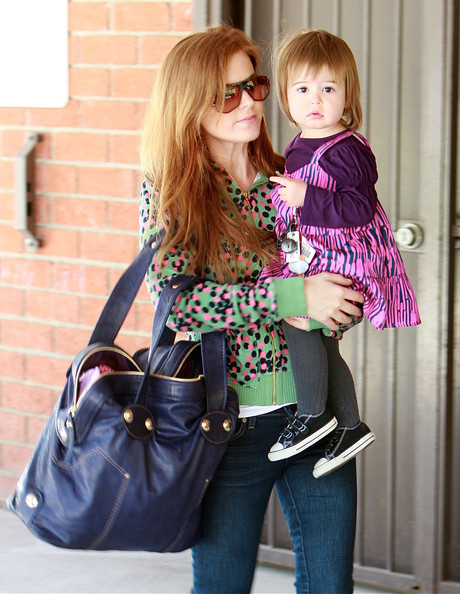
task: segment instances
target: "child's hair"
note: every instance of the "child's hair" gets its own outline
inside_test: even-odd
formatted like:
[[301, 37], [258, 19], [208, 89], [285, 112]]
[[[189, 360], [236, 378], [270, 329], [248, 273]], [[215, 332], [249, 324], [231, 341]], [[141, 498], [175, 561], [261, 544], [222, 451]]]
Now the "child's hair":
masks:
[[293, 34], [283, 41], [279, 47], [276, 66], [277, 92], [280, 105], [283, 111], [292, 123], [296, 123], [291, 116], [287, 96], [288, 84], [293, 74], [300, 68], [307, 68], [313, 76], [324, 66], [328, 67], [335, 75], [339, 81], [345, 83], [345, 107], [341, 122], [346, 129], [354, 131], [358, 129], [362, 122], [362, 111], [360, 99], [360, 88], [359, 77], [356, 62], [352, 51], [344, 40], [324, 30], [315, 30], [307, 31], [303, 30]]

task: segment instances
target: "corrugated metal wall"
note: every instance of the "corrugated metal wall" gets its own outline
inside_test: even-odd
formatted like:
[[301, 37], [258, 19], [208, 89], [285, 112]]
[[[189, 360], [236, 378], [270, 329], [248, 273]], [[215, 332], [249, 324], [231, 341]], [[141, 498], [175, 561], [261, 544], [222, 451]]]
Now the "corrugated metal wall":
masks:
[[[273, 42], [284, 32], [300, 28], [324, 28], [345, 38], [355, 54], [360, 72], [364, 113], [363, 133], [367, 136], [376, 155], [379, 169], [378, 193], [395, 231], [408, 223], [416, 223], [422, 231], [423, 240], [419, 248], [401, 250], [410, 277], [417, 292], [423, 323], [419, 328], [377, 331], [366, 322], [345, 336], [342, 351], [353, 369], [362, 415], [377, 435], [377, 443], [359, 457], [359, 514], [354, 576], [359, 580], [402, 591], [414, 589], [425, 592], [460, 592], [460, 468], [458, 451], [460, 444], [460, 389], [458, 375], [453, 373], [459, 350], [454, 351], [455, 338], [459, 339], [459, 316], [454, 327], [454, 296], [459, 294], [459, 264], [455, 284], [452, 228], [458, 184], [455, 169], [458, 91], [458, 1], [431, 0], [277, 0], [215, 1], [197, 3], [196, 26], [227, 20], [242, 28], [267, 49], [264, 69], [269, 76]], [[278, 503], [274, 500], [267, 516], [260, 558], [265, 561], [292, 565], [291, 544]], [[274, 92], [267, 106], [267, 116], [274, 145], [281, 151], [295, 132], [279, 112]]]

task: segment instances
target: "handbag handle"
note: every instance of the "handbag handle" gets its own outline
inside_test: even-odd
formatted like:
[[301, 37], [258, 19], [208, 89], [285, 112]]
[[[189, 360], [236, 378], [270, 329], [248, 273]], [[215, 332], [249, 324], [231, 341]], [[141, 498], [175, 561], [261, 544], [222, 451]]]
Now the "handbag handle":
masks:
[[[160, 245], [165, 231], [161, 231], [153, 239], [152, 243], [145, 245], [132, 263], [119, 279], [103, 309], [94, 329], [88, 344], [114, 342], [137, 294], [154, 256]], [[201, 334], [203, 370], [206, 378], [207, 406], [208, 412], [218, 410], [225, 410], [227, 402], [227, 378], [225, 333], [220, 331]], [[148, 390], [148, 379], [151, 363], [158, 345], [173, 344], [175, 333], [165, 325], [177, 297], [182, 290], [205, 279], [197, 276], [177, 275], [171, 279], [161, 293], [154, 318], [149, 358], [141, 385], [136, 400], [146, 402]]]
[[94, 329], [88, 344], [99, 342], [113, 343], [126, 317], [137, 294], [154, 256], [160, 245], [164, 235], [163, 230], [154, 236], [151, 244], [146, 244], [131, 264], [125, 271], [118, 281], [110, 295], [102, 311]]
[[[227, 374], [225, 333], [221, 331], [216, 331], [201, 334], [201, 343], [203, 370], [206, 379], [207, 407], [208, 412], [218, 410], [225, 410], [227, 399]], [[180, 292], [192, 285], [205, 280], [203, 277], [182, 275], [177, 275], [170, 280], [168, 284], [162, 291], [155, 314], [153, 325], [149, 359], [147, 369], [149, 369], [156, 349], [160, 344], [165, 344], [165, 334], [170, 331], [165, 324], [176, 299]]]

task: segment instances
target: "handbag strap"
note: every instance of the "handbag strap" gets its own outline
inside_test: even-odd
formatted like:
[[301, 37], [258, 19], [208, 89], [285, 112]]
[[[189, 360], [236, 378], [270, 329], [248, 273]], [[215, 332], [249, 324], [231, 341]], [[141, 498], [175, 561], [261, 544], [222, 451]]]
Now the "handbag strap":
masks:
[[[227, 374], [225, 334], [222, 330], [201, 334], [201, 343], [203, 370], [206, 381], [207, 403], [207, 411], [225, 410], [227, 399]], [[180, 292], [194, 284], [205, 281], [204, 277], [195, 277], [184, 275], [177, 275], [171, 279], [166, 287], [162, 290], [155, 314], [153, 325], [149, 359], [147, 367], [149, 370], [157, 347], [164, 342], [165, 331], [170, 331], [166, 326], [166, 322], [175, 301]]]
[[129, 267], [123, 274], [118, 281], [109, 297], [97, 322], [88, 344], [92, 344], [98, 342], [113, 343], [128, 313], [137, 294], [154, 256], [160, 245], [164, 235], [164, 230], [162, 230], [154, 236], [151, 244], [146, 244]]
[[[107, 344], [114, 342], [137, 294], [154, 256], [160, 245], [165, 231], [161, 231], [153, 237], [152, 244], [147, 244], [139, 253], [132, 263], [119, 279], [101, 313], [89, 341], [89, 345], [99, 342]], [[206, 378], [207, 406], [207, 411], [225, 410], [227, 399], [227, 384], [225, 346], [225, 333], [221, 331], [201, 334], [202, 342], [202, 354], [203, 370]], [[151, 364], [157, 346], [174, 343], [175, 332], [166, 326], [167, 319], [177, 297], [181, 291], [192, 285], [205, 280], [201, 277], [182, 275], [178, 275], [171, 279], [161, 293], [154, 317], [149, 359], [141, 386], [136, 400], [146, 402], [148, 390], [148, 377]]]

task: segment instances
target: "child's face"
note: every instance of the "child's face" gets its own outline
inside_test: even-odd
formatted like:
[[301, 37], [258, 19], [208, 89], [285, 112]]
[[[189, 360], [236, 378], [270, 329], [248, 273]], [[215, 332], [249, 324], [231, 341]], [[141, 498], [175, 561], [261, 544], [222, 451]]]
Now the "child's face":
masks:
[[322, 66], [314, 76], [309, 71], [308, 66], [295, 70], [290, 77], [288, 82], [287, 97], [291, 116], [301, 130], [301, 136], [307, 138], [321, 138], [329, 136], [345, 129], [340, 121], [345, 107], [345, 83], [337, 80], [336, 75], [326, 66]]

